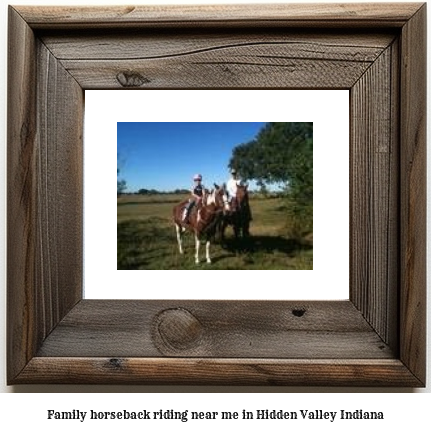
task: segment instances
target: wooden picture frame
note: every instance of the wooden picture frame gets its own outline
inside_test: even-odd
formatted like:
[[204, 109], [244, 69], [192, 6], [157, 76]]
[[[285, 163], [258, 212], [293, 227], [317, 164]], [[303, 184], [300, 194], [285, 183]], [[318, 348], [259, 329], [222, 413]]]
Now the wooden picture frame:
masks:
[[[426, 112], [425, 71], [426, 3], [312, 4], [157, 7], [9, 7], [8, 89], [7, 324], [7, 384], [36, 383], [81, 383], [378, 386], [425, 386], [425, 345], [426, 299], [425, 256]], [[346, 301], [201, 301], [197, 300], [123, 301], [82, 300], [83, 244], [82, 165], [84, 89], [240, 88], [350, 89], [350, 299]]]

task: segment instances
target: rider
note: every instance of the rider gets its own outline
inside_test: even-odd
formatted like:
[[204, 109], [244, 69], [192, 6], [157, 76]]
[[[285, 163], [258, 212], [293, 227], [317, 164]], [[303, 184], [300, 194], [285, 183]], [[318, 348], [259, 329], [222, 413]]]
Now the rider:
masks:
[[191, 191], [191, 195], [192, 195], [189, 199], [187, 204], [184, 210], [183, 217], [183, 222], [187, 222], [187, 220], [192, 208], [196, 205], [201, 203], [204, 198], [206, 193], [205, 188], [202, 183], [202, 174], [195, 174], [193, 178], [194, 183]]
[[[226, 185], [226, 188], [229, 202], [232, 207], [235, 208], [236, 204], [232, 205], [234, 200], [235, 198], [236, 200], [238, 186], [247, 186], [247, 184], [241, 179], [240, 178], [236, 169], [232, 168], [230, 172], [231, 173], [231, 177], [228, 181]], [[251, 211], [249, 206], [247, 206], [247, 210], [249, 215], [249, 220], [251, 221], [252, 220], [252, 216]]]
[[237, 188], [238, 185], [241, 184], [241, 180], [239, 179], [238, 174], [235, 168], [232, 168], [230, 172], [231, 173], [231, 177], [228, 181], [226, 187], [229, 203], [232, 203], [233, 199], [236, 198]]

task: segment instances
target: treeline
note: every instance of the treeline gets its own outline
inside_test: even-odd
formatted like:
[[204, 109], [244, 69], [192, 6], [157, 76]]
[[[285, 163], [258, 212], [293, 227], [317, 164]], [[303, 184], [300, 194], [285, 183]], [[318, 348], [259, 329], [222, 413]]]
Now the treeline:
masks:
[[144, 189], [139, 189], [138, 191], [132, 192], [126, 192], [124, 191], [120, 193], [117, 192], [118, 195], [142, 195], [146, 196], [159, 195], [174, 195], [172, 194], [179, 195], [190, 194], [190, 190], [186, 189], [176, 189], [172, 191], [162, 191], [154, 189], [148, 189], [142, 188]]
[[312, 234], [313, 228], [313, 124], [309, 122], [274, 122], [266, 124], [252, 141], [241, 144], [234, 148], [229, 164], [230, 168], [234, 168], [238, 170], [244, 180], [256, 180], [263, 190], [266, 184], [280, 183], [284, 185], [284, 195], [286, 199], [286, 226], [289, 235], [302, 238]]
[[137, 191], [136, 194], [141, 195], [154, 195], [173, 194], [189, 194], [191, 190], [185, 189], [176, 189], [172, 191], [161, 191], [153, 189], [146, 189], [144, 188]]
[[[176, 189], [172, 191], [161, 191], [154, 189], [141, 189], [138, 191], [132, 192], [128, 192], [124, 191], [119, 193], [117, 189], [117, 195], [141, 195], [145, 196], [166, 195], [186, 195], [190, 194], [190, 190], [186, 189]], [[279, 198], [285, 196], [285, 191], [249, 190], [249, 194], [251, 198], [260, 199], [270, 199]]]

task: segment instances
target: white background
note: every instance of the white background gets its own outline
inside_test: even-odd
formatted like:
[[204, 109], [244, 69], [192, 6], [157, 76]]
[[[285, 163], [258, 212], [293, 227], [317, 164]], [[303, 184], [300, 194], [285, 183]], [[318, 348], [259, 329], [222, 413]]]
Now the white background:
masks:
[[[215, 91], [211, 90], [165, 91], [95, 91], [86, 91], [85, 102], [85, 281], [85, 298], [124, 299], [245, 299], [324, 300], [347, 299], [349, 294], [349, 92], [345, 90], [324, 91], [248, 90]], [[117, 210], [115, 189], [117, 156], [117, 121], [139, 122], [144, 120], [149, 122], [168, 121], [176, 122], [211, 121], [286, 121], [313, 121], [314, 185], [313, 270], [295, 271], [282, 270], [242, 271], [214, 270], [204, 273], [205, 289], [198, 283], [189, 283], [190, 280], [201, 280], [194, 271], [130, 270], [117, 271]], [[186, 281], [179, 291], [177, 283], [179, 279]], [[184, 259], [194, 259], [190, 252]], [[230, 280], [229, 284], [220, 284], [224, 280]], [[212, 179], [220, 183], [224, 179]], [[104, 217], [100, 217], [102, 208]]]
[[[323, 388], [224, 387], [218, 388], [205, 387], [103, 386], [52, 385], [17, 386], [7, 388], [5, 381], [5, 264], [3, 259], [0, 263], [1, 286], [0, 307], [2, 317], [0, 331], [0, 393], [0, 427], [4, 430], [26, 427], [33, 430], [56, 430], [75, 431], [81, 428], [94, 430], [94, 423], [79, 423], [73, 421], [49, 423], [46, 419], [46, 409], [70, 410], [75, 409], [89, 410], [94, 409], [180, 409], [184, 407], [197, 410], [233, 410], [261, 408], [294, 410], [299, 409], [364, 409], [385, 410], [386, 420], [382, 422], [356, 421], [347, 424], [350, 431], [376, 430], [406, 430], [412, 426], [427, 430], [430, 424], [429, 411], [431, 400], [431, 374], [428, 366], [428, 388], [420, 390], [405, 389]], [[2, 131], [0, 159], [0, 171], [5, 173], [5, 127], [6, 59], [7, 5], [1, 4], [1, 81], [0, 127]], [[266, 423], [253, 422], [247, 427], [255, 431], [269, 426], [272, 430], [286, 430], [293, 427], [308, 431], [320, 430], [346, 430], [346, 423], [314, 422], [305, 423]], [[159, 425], [151, 424], [151, 431], [174, 427], [183, 430], [193, 428], [216, 430], [221, 428], [234, 430], [246, 425], [213, 423], [197, 424], [167, 422]], [[101, 5], [120, 3], [107, 0], [97, 1], [49, 1], [15, 0], [13, 4], [97, 4]], [[5, 252], [5, 186], [0, 191], [0, 213], [3, 222], [0, 227], [0, 238]], [[123, 423], [111, 422], [96, 423], [105, 430], [117, 430]], [[134, 425], [127, 424], [128, 430], [144, 430], [145, 424], [139, 423]], [[92, 395], [91, 392], [125, 392], [121, 395], [107, 394]], [[428, 323], [428, 360], [431, 356], [429, 349], [431, 329]], [[162, 3], [172, 3], [172, 1], [153, 0], [147, 4]], [[220, 3], [216, 0], [202, 0], [198, 3]], [[25, 394], [30, 392], [45, 393], [36, 396]], [[167, 392], [183, 394], [158, 394]], [[190, 1], [183, 0], [183, 3], [195, 3]], [[428, 312], [431, 307], [428, 297]], [[242, 3], [250, 3], [254, 0], [248, 0]], [[422, 393], [414, 396], [408, 393]], [[146, 3], [135, 0], [136, 4]]]

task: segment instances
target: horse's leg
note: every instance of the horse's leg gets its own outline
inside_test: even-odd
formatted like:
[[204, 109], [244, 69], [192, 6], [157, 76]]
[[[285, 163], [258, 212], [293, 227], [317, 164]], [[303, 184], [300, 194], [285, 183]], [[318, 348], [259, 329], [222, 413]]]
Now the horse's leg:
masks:
[[235, 240], [237, 241], [240, 235], [240, 230], [239, 223], [238, 219], [236, 219], [233, 224], [233, 228]]
[[183, 254], [182, 241], [182, 227], [177, 224], [175, 224], [176, 229], [176, 233], [179, 250], [180, 254]]
[[250, 235], [250, 233], [249, 228], [250, 224], [249, 220], [245, 220], [244, 222], [243, 229], [243, 236], [245, 237], [249, 237]]
[[225, 231], [227, 227], [227, 223], [226, 219], [224, 219], [221, 221], [220, 230], [220, 243], [223, 245], [225, 242]]
[[210, 251], [210, 240], [207, 239], [206, 244], [206, 259], [207, 263], [211, 264]]
[[200, 242], [198, 237], [196, 233], [195, 235], [195, 263], [198, 264], [199, 264], [199, 252]]

